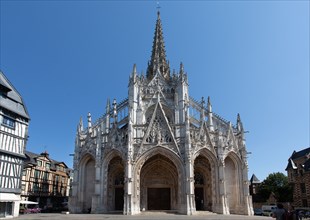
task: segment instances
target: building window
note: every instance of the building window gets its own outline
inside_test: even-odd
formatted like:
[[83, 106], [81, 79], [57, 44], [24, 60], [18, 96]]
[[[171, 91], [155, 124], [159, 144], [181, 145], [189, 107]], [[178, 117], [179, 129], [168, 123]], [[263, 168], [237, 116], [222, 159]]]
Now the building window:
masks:
[[61, 183], [64, 184], [65, 182], [65, 177], [61, 177]]
[[50, 163], [46, 163], [46, 169], [49, 170], [51, 165]]
[[308, 204], [306, 199], [302, 199], [302, 206], [304, 207], [308, 207]]
[[53, 186], [53, 195], [56, 195], [57, 193], [57, 186]]
[[37, 163], [37, 164], [40, 168], [42, 165], [42, 161], [38, 160]]
[[64, 195], [64, 188], [62, 187], [61, 186], [60, 193], [63, 197]]
[[12, 209], [13, 203], [11, 202], [0, 202], [0, 217], [2, 220], [2, 217], [10, 216], [14, 213], [12, 213]]
[[43, 184], [43, 192], [48, 192], [49, 190], [49, 185], [47, 184]]
[[43, 180], [44, 178], [44, 180], [48, 180], [49, 174], [48, 172], [44, 172]]
[[3, 119], [2, 124], [13, 129], [15, 128], [15, 120], [11, 118], [4, 116], [3, 115]]
[[302, 193], [306, 193], [306, 190], [305, 183], [300, 183], [301, 194]]
[[39, 178], [40, 176], [40, 171], [39, 170], [35, 170], [35, 178]]
[[33, 192], [38, 192], [39, 190], [39, 183], [34, 183], [33, 186]]

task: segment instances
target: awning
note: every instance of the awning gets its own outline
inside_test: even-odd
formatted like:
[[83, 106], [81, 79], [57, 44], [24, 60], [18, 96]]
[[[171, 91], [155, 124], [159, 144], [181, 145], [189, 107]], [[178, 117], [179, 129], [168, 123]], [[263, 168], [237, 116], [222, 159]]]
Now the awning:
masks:
[[0, 193], [0, 201], [3, 202], [7, 202], [20, 201], [20, 195], [17, 195], [13, 193]]
[[38, 204], [38, 202], [28, 201], [22, 200], [21, 199], [20, 204]]

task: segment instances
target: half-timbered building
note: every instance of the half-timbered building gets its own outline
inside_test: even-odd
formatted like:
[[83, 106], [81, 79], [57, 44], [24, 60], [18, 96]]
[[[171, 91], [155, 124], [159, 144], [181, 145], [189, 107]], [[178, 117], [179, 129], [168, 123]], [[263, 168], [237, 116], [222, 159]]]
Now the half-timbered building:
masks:
[[22, 191], [21, 196], [22, 200], [37, 202], [39, 207], [48, 211], [57, 211], [64, 210], [66, 205], [68, 201], [69, 192], [70, 188], [70, 173], [71, 171], [64, 162], [60, 162], [52, 159], [46, 151], [40, 154], [37, 154], [26, 150], [25, 154], [26, 158], [24, 162], [22, 178]]
[[24, 153], [28, 135], [28, 124], [30, 119], [25, 105], [21, 96], [18, 92], [2, 72], [0, 72], [0, 217], [10, 217], [18, 216], [19, 210], [19, 205], [21, 190], [21, 175], [23, 160], [25, 157]]
[[237, 214], [252, 215], [253, 211], [251, 197], [249, 193], [247, 154], [243, 125], [238, 114], [236, 126], [213, 112], [210, 99], [198, 101], [190, 96], [188, 81], [188, 76], [182, 63], [178, 72], [171, 72], [169, 63], [166, 57], [160, 14], [158, 13], [151, 56], [145, 75], [138, 75], [135, 64], [129, 80], [128, 98], [118, 103], [114, 100], [112, 105], [107, 101], [106, 111], [103, 116], [93, 123], [89, 112], [87, 125], [85, 129], [81, 120], [78, 126], [76, 140], [74, 160], [74, 177], [72, 185], [72, 195], [69, 201], [70, 212], [77, 213], [89, 212], [96, 213], [114, 212], [118, 210], [127, 215], [131, 215], [150, 210], [168, 210], [189, 215], [195, 214], [197, 210], [205, 210], [225, 214]]

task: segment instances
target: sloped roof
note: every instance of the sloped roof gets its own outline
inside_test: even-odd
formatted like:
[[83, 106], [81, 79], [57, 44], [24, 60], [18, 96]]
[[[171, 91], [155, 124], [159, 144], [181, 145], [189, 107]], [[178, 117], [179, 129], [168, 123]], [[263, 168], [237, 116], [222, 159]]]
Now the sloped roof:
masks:
[[36, 165], [36, 161], [35, 159], [38, 155], [28, 151], [25, 152], [26, 159], [24, 161], [25, 164], [29, 164], [30, 163]]
[[288, 160], [288, 164], [285, 170], [292, 168], [293, 169], [297, 169], [297, 167], [293, 160], [291, 158]]
[[253, 174], [250, 180], [251, 183], [261, 183], [259, 179], [254, 175], [256, 174]]
[[288, 164], [286, 168], [286, 170], [291, 169], [297, 169], [297, 167], [294, 161], [295, 160], [300, 158], [304, 158], [306, 160], [302, 163], [304, 164], [300, 164], [305, 170], [306, 171], [310, 171], [310, 147], [299, 151], [294, 151], [291, 156], [288, 160]]
[[0, 102], [0, 107], [1, 107], [21, 116], [27, 119], [30, 119], [29, 115], [23, 100], [21, 96], [18, 92], [6, 77], [3, 72], [0, 71], [0, 91], [6, 93], [6, 97], [1, 97]]
[[27, 166], [29, 164], [37, 165], [37, 163], [36, 158], [41, 157], [46, 157], [50, 160], [51, 164], [51, 169], [56, 169], [56, 165], [59, 164], [64, 164], [66, 168], [68, 168], [66, 164], [64, 162], [60, 162], [52, 159], [50, 158], [48, 153], [47, 152], [39, 154], [34, 153], [29, 151], [26, 151], [25, 154], [27, 158], [24, 162], [24, 166]]
[[308, 148], [306, 148], [300, 151], [294, 151], [291, 157], [292, 160], [293, 158], [293, 160], [304, 156], [310, 153], [310, 147]]

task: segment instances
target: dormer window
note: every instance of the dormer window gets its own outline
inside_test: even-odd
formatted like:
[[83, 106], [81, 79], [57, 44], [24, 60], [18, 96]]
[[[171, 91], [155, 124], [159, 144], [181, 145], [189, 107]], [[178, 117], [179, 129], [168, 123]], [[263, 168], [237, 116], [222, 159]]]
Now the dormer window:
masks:
[[40, 168], [42, 165], [42, 161], [38, 160], [37, 163], [37, 164]]
[[57, 171], [63, 171], [64, 169], [62, 166], [58, 165], [56, 167]]
[[0, 92], [1, 96], [7, 96], [8, 92], [12, 91], [10, 88], [5, 85], [1, 83], [0, 84]]

